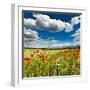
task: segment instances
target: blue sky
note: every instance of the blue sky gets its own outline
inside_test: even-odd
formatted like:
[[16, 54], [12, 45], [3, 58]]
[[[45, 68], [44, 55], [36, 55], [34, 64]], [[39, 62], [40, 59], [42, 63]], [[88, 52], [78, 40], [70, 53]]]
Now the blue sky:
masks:
[[[79, 13], [58, 13], [42, 12], [37, 12], [25, 11], [23, 12], [24, 22], [24, 37], [25, 41], [24, 44], [26, 48], [27, 46], [28, 45], [28, 47], [33, 47], [34, 49], [34, 47], [38, 48], [42, 47], [46, 48], [48, 45], [48, 39], [51, 38], [52, 45], [50, 46], [53, 47], [63, 47], [68, 45], [69, 46], [76, 45], [80, 45], [80, 26], [81, 14]], [[37, 42], [37, 46], [35, 45]], [[29, 44], [27, 44], [28, 42]]]

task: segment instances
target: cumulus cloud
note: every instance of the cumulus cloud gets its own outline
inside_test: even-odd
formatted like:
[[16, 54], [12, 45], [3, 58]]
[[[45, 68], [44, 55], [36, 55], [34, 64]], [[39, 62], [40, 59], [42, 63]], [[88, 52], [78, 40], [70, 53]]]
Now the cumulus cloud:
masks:
[[73, 28], [71, 24], [67, 22], [65, 22], [59, 19], [53, 19], [48, 16], [49, 15], [39, 14], [33, 14], [34, 19], [28, 18], [29, 19], [24, 19], [24, 25], [29, 27], [34, 30], [34, 29], [38, 29], [45, 30], [52, 32], [57, 32], [65, 30], [65, 32], [69, 32], [73, 30]]
[[69, 23], [65, 23], [65, 32], [71, 32], [73, 30], [73, 26]]
[[70, 36], [73, 37], [74, 37], [74, 41], [80, 41], [80, 29], [78, 29], [78, 31], [77, 29], [75, 33]]
[[32, 29], [36, 29], [37, 27], [35, 19], [27, 18], [28, 19], [24, 19], [24, 26], [26, 26]]
[[73, 17], [71, 20], [71, 25], [75, 25], [80, 23], [81, 21], [81, 15], [79, 16]]
[[33, 15], [36, 19], [36, 24], [39, 28], [47, 30], [54, 32], [61, 31], [63, 30], [65, 26], [63, 21], [54, 19], [52, 19], [47, 15], [39, 14], [35, 14]]
[[38, 39], [39, 37], [37, 32], [30, 29], [26, 29], [24, 26], [24, 39], [27, 40], [33, 41]]
[[78, 31], [77, 29], [75, 33], [70, 36], [74, 37], [79, 37], [80, 35], [80, 29], [78, 29]]

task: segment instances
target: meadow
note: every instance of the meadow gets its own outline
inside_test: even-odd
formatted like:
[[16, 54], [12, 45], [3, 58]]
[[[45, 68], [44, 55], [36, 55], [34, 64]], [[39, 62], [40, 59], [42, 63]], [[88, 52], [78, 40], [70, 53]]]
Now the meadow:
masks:
[[75, 75], [80, 75], [80, 49], [24, 49], [24, 77], [28, 78], [29, 77], [38, 77], [53, 76], [60, 76]]

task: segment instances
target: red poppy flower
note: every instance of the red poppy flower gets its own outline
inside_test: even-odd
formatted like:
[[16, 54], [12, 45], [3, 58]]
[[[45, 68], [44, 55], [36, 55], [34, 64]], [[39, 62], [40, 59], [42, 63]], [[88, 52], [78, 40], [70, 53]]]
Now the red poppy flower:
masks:
[[42, 60], [46, 60], [45, 56], [44, 58], [43, 56]]
[[31, 54], [31, 57], [35, 56], [33, 55], [35, 54]]
[[23, 59], [27, 61], [32, 60], [31, 58], [25, 58]]
[[67, 60], [67, 56], [65, 54], [64, 59], [65, 60]]
[[35, 51], [38, 53], [39, 51], [40, 50]]
[[39, 58], [44, 58], [44, 56], [42, 55], [40, 55]]

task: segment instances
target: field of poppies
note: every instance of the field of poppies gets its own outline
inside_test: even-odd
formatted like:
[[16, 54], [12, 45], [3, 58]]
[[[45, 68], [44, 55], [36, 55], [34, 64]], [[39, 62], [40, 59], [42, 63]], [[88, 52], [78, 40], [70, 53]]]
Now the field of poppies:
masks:
[[73, 75], [80, 75], [80, 49], [24, 49], [24, 77], [28, 78], [29, 77], [40, 77], [45, 76], [43, 77], [48, 76], [58, 76]]

